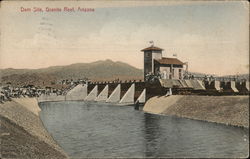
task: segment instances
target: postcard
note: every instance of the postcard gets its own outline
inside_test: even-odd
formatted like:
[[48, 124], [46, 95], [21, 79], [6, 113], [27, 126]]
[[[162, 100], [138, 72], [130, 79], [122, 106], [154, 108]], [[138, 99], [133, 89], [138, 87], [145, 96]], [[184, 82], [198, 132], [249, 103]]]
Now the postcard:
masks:
[[0, 16], [1, 20], [0, 41], [0, 109], [1, 126], [0, 131], [1, 141], [0, 158], [39, 158], [49, 159], [76, 158], [234, 158], [244, 158], [249, 156], [249, 1], [193, 1], [149, 0], [145, 1], [133, 0], [33, 1], [5, 1], [1, 2]]

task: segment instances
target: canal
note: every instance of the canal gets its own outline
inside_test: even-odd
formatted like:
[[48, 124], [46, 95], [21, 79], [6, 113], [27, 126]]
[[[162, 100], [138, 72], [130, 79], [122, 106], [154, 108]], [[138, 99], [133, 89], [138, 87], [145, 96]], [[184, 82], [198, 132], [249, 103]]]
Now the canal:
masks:
[[136, 111], [133, 107], [127, 106], [118, 106], [95, 103], [91, 103], [72, 101], [65, 101], [63, 102], [50, 102], [40, 103], [41, 110], [40, 117], [48, 131], [69, 156], [73, 158], [94, 157], [183, 157], [197, 157], [201, 158], [208, 157], [220, 157], [224, 158], [233, 157], [245, 157], [248, 155], [249, 141], [248, 129], [246, 129], [205, 122], [166, 116], [156, 115], [145, 113], [141, 111]]

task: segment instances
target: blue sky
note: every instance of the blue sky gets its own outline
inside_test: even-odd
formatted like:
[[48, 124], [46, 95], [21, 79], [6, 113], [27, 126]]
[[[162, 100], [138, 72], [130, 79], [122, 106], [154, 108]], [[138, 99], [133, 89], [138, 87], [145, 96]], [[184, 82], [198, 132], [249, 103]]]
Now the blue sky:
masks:
[[[138, 68], [143, 68], [143, 57], [140, 50], [148, 46], [148, 41], [153, 40], [155, 45], [164, 49], [164, 56], [172, 57], [173, 54], [177, 54], [179, 59], [184, 62], [188, 61], [189, 65], [190, 71], [212, 73], [221, 75], [226, 74], [247, 73], [249, 65], [249, 41], [248, 37], [249, 33], [248, 27], [249, 9], [247, 2], [188, 2], [186, 1], [181, 3], [157, 1], [156, 3], [150, 1], [139, 3], [138, 1], [102, 2], [104, 4], [78, 1], [72, 3], [64, 2], [9, 2], [2, 5], [2, 9], [1, 38], [1, 67], [6, 68], [10, 67], [17, 68], [37, 68], [46, 67], [54, 65], [64, 65], [81, 62], [91, 62], [99, 60], [111, 59], [117, 61], [122, 61], [130, 64]], [[72, 13], [59, 12], [57, 13], [20, 13], [20, 7], [40, 7], [44, 9], [47, 7], [65, 7], [90, 7], [95, 9], [95, 12], [87, 13], [76, 12]], [[51, 36], [47, 36], [47, 31], [41, 32], [41, 27], [42, 17], [46, 17], [51, 25]], [[15, 59], [16, 55], [21, 58]]]

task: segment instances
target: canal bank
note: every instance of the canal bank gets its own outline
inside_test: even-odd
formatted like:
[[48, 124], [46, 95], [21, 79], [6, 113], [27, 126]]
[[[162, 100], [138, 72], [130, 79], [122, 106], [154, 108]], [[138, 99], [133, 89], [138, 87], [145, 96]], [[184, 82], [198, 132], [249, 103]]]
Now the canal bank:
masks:
[[181, 95], [174, 95], [166, 97], [164, 96], [158, 97], [153, 97], [148, 100], [144, 106], [143, 111], [150, 113], [166, 115], [175, 116], [179, 117], [192, 119], [205, 121], [219, 123], [229, 125], [242, 127], [249, 128], [249, 96], [203, 96], [187, 95], [189, 96]]
[[12, 99], [12, 101], [8, 101], [0, 104], [1, 131], [1, 157], [4, 158], [51, 158], [56, 159], [68, 158], [66, 154], [58, 145], [53, 139], [47, 131], [39, 117], [40, 109], [35, 98], [18, 98], [16, 99]]

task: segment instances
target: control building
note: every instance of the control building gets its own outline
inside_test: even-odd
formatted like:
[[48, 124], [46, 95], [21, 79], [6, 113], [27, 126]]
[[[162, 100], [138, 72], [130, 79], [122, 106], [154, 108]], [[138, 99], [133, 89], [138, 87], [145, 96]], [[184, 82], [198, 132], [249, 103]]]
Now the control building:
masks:
[[142, 50], [140, 51], [144, 52], [144, 80], [145, 80], [147, 75], [153, 75], [160, 76], [160, 78], [165, 79], [183, 79], [184, 69], [184, 63], [178, 59], [176, 58], [170, 58], [162, 57], [162, 53], [163, 49], [156, 47], [152, 45], [152, 46], [149, 47]]

